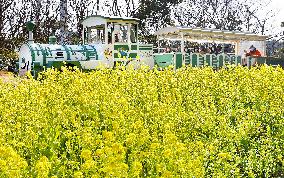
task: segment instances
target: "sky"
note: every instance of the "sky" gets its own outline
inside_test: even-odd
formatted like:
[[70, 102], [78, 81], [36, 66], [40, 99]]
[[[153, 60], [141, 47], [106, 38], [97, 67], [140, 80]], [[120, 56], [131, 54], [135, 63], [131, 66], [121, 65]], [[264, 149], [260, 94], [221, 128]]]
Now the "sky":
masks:
[[[267, 14], [271, 9], [273, 14], [274, 12], [275, 14], [275, 16], [269, 19], [267, 23], [267, 27], [268, 31], [267, 30], [266, 35], [270, 35], [275, 36], [275, 34], [283, 33], [284, 29], [284, 27], [281, 27], [281, 22], [284, 22], [284, 0], [252, 0], [252, 1], [256, 2], [260, 2], [263, 3], [263, 8], [259, 15], [262, 20], [262, 18], [264, 19], [265, 17], [270, 15], [271, 14]], [[238, 1], [242, 1], [246, 2], [251, 0], [238, 0], [236, 0]], [[138, 0], [134, 0], [134, 2], [138, 3]], [[124, 0], [117, 0], [120, 1], [126, 1]], [[107, 1], [111, 1], [113, 0], [109, 0]], [[267, 2], [272, 1], [269, 3]]]
[[[284, 0], [272, 0], [271, 4], [267, 7], [272, 9], [276, 11], [274, 12], [277, 12], [277, 15], [269, 22], [272, 26], [273, 27], [274, 27], [276, 32], [281, 31], [283, 32], [284, 31], [284, 27], [281, 27], [281, 22], [284, 22]], [[267, 14], [262, 14], [265, 15]], [[274, 32], [273, 28], [272, 29]]]
[[[269, 19], [266, 27], [268, 31], [264, 33], [267, 35], [271, 35], [274, 36], [277, 34], [282, 33], [283, 35], [284, 27], [281, 27], [281, 22], [284, 22], [284, 0], [235, 0], [237, 1], [249, 3], [248, 2], [258, 3], [262, 5], [262, 9], [258, 15], [261, 18], [259, 19], [264, 19], [267, 17], [271, 16], [272, 15], [267, 13], [271, 10], [272, 10], [272, 13], [275, 13], [275, 16]], [[110, 4], [114, 1], [112, 0], [102, 0], [99, 2], [108, 2], [108, 4]], [[108, 12], [104, 8], [100, 10], [104, 12], [105, 13], [100, 13], [101, 15], [105, 15], [107, 14], [103, 14]], [[134, 2], [137, 6], [139, 0], [134, 0]], [[118, 0], [118, 2], [125, 2], [125, 0]], [[272, 2], [267, 5], [268, 4], [266, 3], [270, 1]], [[60, 0], [54, 0], [57, 1], [59, 3]]]

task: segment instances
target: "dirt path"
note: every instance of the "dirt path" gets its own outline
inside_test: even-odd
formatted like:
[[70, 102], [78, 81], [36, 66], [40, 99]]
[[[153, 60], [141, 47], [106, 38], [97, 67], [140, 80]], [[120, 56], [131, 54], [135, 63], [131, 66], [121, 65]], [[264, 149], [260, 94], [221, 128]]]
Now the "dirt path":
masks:
[[5, 71], [0, 71], [0, 79], [2, 79], [4, 83], [5, 82], [9, 82], [13, 80], [14, 78], [13, 74]]

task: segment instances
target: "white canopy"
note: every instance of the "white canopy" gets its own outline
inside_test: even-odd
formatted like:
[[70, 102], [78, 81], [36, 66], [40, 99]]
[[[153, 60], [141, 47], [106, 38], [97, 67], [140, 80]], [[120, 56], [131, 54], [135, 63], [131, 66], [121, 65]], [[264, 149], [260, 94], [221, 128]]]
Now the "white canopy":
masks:
[[237, 31], [233, 31], [213, 29], [209, 29], [195, 28], [180, 26], [176, 26], [172, 27], [166, 27], [159, 30], [154, 34], [157, 35], [158, 41], [163, 39], [170, 40], [177, 40], [181, 41], [181, 51], [184, 51], [184, 41], [206, 42], [229, 43], [235, 44], [236, 46], [235, 55], [241, 55], [246, 48], [247, 50], [249, 46], [253, 44], [255, 46], [261, 51], [262, 55], [266, 56], [266, 39], [268, 36], [253, 34], [255, 33]]
[[108, 16], [94, 15], [86, 17], [83, 21], [82, 19], [81, 23], [84, 27], [90, 27], [103, 24], [107, 24], [108, 22], [121, 23], [121, 24], [124, 23], [138, 24], [139, 23], [139, 19], [135, 18], [126, 17]]
[[177, 26], [173, 27], [166, 27], [161, 29], [154, 33], [160, 38], [164, 38], [175, 39], [184, 38], [184, 40], [197, 40], [218, 41], [265, 41], [268, 36], [254, 34], [249, 32], [233, 31], [210, 29], [195, 28], [180, 26]]

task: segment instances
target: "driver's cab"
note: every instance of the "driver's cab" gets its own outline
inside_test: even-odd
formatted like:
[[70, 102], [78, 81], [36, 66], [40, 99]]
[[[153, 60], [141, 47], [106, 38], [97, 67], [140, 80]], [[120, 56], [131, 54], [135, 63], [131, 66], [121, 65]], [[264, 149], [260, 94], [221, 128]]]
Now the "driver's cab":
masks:
[[108, 17], [97, 15], [93, 16], [89, 16], [81, 22], [83, 26], [83, 33], [82, 39], [84, 44], [92, 45], [96, 50], [98, 54], [98, 60], [109, 60], [122, 61], [128, 58], [136, 58], [138, 50], [138, 26], [139, 20], [135, 18], [131, 18], [125, 17], [127, 18], [115, 17]]

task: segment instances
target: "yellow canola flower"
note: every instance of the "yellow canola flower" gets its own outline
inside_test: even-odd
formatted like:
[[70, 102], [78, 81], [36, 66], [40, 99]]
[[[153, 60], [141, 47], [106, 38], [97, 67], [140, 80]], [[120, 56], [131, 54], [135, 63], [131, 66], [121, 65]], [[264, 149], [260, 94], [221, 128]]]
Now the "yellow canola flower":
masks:
[[114, 143], [112, 146], [113, 153], [114, 152], [120, 154], [124, 153], [124, 148], [122, 144], [118, 143]]
[[233, 157], [228, 153], [226, 152], [222, 152], [218, 154], [218, 157], [223, 160], [229, 160]]
[[116, 69], [107, 69], [102, 67], [94, 71], [83, 72], [77, 69], [71, 71], [65, 67], [60, 70], [46, 69], [38, 80], [29, 75], [23, 78], [17, 78], [11, 82], [0, 82], [0, 177], [94, 177], [230, 177], [260, 177], [264, 175], [270, 177], [281, 174], [281, 167], [283, 160], [282, 140], [284, 100], [284, 69], [265, 66], [261, 66], [249, 68], [238, 67], [228, 67], [221, 69], [186, 67], [176, 70], [169, 68], [161, 70], [143, 66], [138, 70], [122, 68]]
[[104, 152], [102, 149], [97, 149], [95, 153], [96, 156], [100, 157]]
[[51, 164], [46, 156], [42, 156], [37, 162], [35, 166], [35, 170], [36, 168], [38, 175], [37, 173], [37, 177], [48, 177], [49, 171], [51, 168]]
[[102, 135], [103, 135], [104, 138], [108, 141], [112, 141], [114, 138], [113, 133], [108, 131], [103, 131]]
[[1, 172], [5, 175], [9, 177], [21, 177], [25, 168], [28, 166], [27, 162], [16, 153], [13, 148], [4, 146], [0, 146], [0, 174]]
[[86, 161], [85, 162], [85, 163], [81, 165], [81, 168], [84, 170], [88, 170], [97, 168], [96, 167], [96, 162], [92, 160], [88, 160]]
[[74, 178], [84, 178], [83, 173], [80, 171], [78, 171], [74, 173]]
[[141, 163], [136, 161], [132, 163], [132, 169], [131, 170], [133, 174], [133, 176], [139, 176], [141, 174], [142, 168], [143, 168]]
[[130, 133], [127, 137], [126, 139], [126, 143], [129, 147], [130, 146], [135, 143], [136, 139], [136, 135], [134, 133]]
[[152, 143], [150, 146], [151, 149], [153, 150], [157, 150], [160, 146], [160, 144], [158, 143]]
[[81, 154], [81, 158], [82, 158], [86, 160], [88, 160], [92, 158], [92, 152], [89, 150], [85, 150], [87, 149], [83, 150], [82, 150]]
[[167, 149], [163, 152], [165, 153], [163, 153], [166, 158], [170, 158], [172, 155], [172, 151], [169, 149]]

